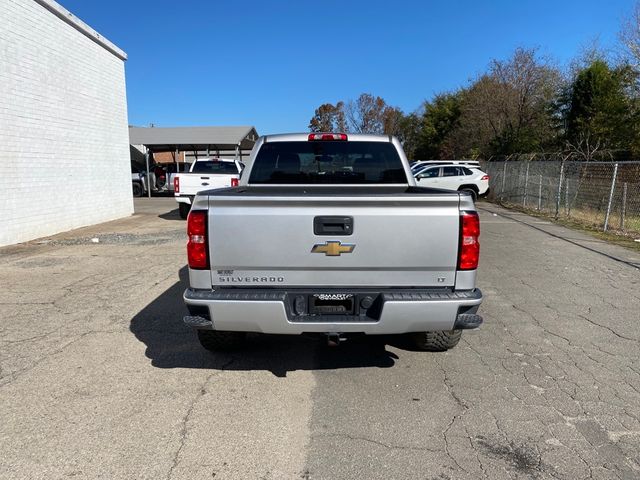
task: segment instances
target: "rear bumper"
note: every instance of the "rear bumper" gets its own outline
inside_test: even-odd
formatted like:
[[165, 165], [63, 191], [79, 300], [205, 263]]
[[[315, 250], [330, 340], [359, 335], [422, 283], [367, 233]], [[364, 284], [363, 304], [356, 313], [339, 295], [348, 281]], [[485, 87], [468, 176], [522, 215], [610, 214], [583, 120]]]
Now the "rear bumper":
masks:
[[186, 195], [174, 194], [174, 196], [175, 200], [179, 203], [185, 203], [191, 205], [193, 202], [194, 195]]
[[366, 295], [376, 296], [374, 305], [366, 310], [356, 309], [355, 315], [323, 315], [295, 314], [294, 300], [301, 295], [298, 290], [248, 289], [230, 289], [206, 290], [186, 289], [183, 298], [191, 314], [184, 318], [185, 323], [193, 328], [265, 333], [271, 334], [334, 333], [398, 334], [411, 332], [451, 330], [458, 328], [477, 328], [483, 321], [476, 313], [482, 301], [481, 290], [454, 291], [441, 289], [390, 289], [383, 291], [368, 291], [364, 289], [357, 292], [359, 299]]

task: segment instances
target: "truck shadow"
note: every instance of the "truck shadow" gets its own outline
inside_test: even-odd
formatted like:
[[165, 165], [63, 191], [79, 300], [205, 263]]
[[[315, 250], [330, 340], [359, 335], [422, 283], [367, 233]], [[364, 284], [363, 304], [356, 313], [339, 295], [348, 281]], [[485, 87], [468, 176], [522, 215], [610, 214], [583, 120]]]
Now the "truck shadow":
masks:
[[394, 366], [397, 355], [385, 349], [388, 343], [403, 349], [402, 342], [383, 337], [355, 337], [337, 348], [328, 348], [322, 336], [251, 335], [245, 348], [234, 354], [208, 352], [201, 347], [194, 332], [183, 324], [182, 318], [187, 312], [182, 300], [183, 291], [188, 285], [188, 271], [184, 266], [179, 272], [179, 281], [163, 293], [133, 317], [130, 324], [130, 329], [137, 339], [146, 345], [146, 356], [151, 359], [152, 365], [159, 368], [196, 368], [239, 371], [266, 370], [279, 377], [285, 377], [288, 371], [305, 370], [322, 370], [348, 368], [388, 368]]
[[179, 212], [178, 208], [169, 211], [158, 215], [158, 217], [167, 220], [175, 220], [183, 222], [185, 222], [185, 220], [181, 218]]

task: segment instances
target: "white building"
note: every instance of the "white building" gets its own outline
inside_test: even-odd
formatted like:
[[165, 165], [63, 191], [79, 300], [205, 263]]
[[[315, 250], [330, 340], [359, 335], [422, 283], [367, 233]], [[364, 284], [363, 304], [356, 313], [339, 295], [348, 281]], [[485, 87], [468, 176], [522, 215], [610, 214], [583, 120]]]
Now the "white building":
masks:
[[76, 228], [127, 216], [133, 213], [124, 66], [127, 54], [52, 0], [0, 0], [0, 164], [2, 168], [2, 190], [0, 202], [0, 246], [21, 242]]

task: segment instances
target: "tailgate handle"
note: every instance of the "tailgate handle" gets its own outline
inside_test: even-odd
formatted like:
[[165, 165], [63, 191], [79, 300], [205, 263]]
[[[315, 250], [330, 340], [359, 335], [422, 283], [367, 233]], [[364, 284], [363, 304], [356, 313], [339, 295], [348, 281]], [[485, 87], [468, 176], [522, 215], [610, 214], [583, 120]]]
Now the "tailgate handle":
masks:
[[208, 180], [211, 178], [208, 176], [201, 176], [201, 178], [200, 176], [201, 180]]
[[347, 236], [353, 234], [353, 217], [335, 216], [320, 216], [314, 218], [314, 235], [342, 235]]

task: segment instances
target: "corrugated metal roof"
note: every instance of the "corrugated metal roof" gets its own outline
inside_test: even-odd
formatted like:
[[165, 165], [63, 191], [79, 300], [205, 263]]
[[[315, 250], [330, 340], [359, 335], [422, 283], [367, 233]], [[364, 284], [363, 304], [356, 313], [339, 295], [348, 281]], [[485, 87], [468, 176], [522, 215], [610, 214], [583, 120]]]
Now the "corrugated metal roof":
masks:
[[212, 149], [228, 149], [233, 150], [238, 144], [243, 149], [251, 149], [258, 138], [258, 134], [253, 126], [205, 126], [200, 127], [129, 127], [130, 145], [144, 145], [155, 151], [165, 150], [170, 151], [177, 148], [181, 150], [205, 149], [208, 147]]

